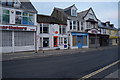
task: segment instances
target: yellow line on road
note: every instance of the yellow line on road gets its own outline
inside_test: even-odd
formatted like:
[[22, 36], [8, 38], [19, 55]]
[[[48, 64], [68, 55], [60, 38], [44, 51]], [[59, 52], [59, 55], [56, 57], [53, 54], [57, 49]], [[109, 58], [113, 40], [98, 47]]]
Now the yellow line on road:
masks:
[[120, 62], [120, 60], [119, 60], [115, 62], [113, 62], [113, 63], [106, 66], [100, 69], [89, 74], [82, 77], [83, 78], [77, 79], [79, 80], [83, 80], [91, 77], [107, 69]]

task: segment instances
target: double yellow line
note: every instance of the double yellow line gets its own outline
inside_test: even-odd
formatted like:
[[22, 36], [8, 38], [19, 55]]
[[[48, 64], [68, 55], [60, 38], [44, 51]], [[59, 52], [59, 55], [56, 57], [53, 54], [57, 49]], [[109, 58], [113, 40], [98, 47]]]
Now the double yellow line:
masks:
[[109, 68], [113, 66], [114, 65], [118, 64], [120, 61], [120, 60], [114, 62], [113, 63], [106, 66], [100, 69], [89, 74], [82, 77], [83, 78], [77, 79], [80, 80], [84, 80], [93, 76]]

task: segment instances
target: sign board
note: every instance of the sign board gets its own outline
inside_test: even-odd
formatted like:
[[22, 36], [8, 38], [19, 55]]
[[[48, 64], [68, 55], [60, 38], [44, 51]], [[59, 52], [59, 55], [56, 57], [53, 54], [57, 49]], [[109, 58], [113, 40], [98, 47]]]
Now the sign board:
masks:
[[99, 34], [101, 32], [96, 29], [92, 29], [88, 31], [88, 33]]
[[32, 27], [28, 26], [30, 27], [24, 26], [12, 26], [4, 25], [0, 25], [0, 29], [5, 30], [15, 30], [28, 31], [36, 31], [36, 27]]

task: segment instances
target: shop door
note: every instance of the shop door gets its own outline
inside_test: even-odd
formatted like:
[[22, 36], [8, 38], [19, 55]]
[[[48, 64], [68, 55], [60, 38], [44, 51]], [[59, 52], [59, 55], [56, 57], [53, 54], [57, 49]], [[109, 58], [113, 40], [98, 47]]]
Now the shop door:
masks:
[[83, 44], [83, 37], [82, 36], [78, 36], [77, 41], [78, 39], [78, 48], [82, 48]]

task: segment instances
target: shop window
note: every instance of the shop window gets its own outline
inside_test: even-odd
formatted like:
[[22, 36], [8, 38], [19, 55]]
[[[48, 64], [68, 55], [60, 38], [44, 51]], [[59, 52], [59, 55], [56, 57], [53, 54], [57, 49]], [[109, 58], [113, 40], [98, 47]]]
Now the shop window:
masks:
[[87, 36], [83, 36], [83, 45], [87, 45]]
[[58, 47], [58, 37], [56, 36], [54, 36], [54, 47]]
[[67, 38], [64, 38], [64, 44], [67, 44]]
[[4, 24], [8, 24], [10, 20], [10, 11], [6, 9], [3, 9], [2, 20], [3, 25]]
[[12, 31], [2, 31], [0, 32], [2, 36], [2, 45], [0, 46], [5, 47], [12, 47]]
[[17, 24], [21, 24], [22, 20], [22, 13], [20, 11], [16, 11], [15, 23]]
[[90, 38], [90, 44], [95, 44], [95, 38]]
[[76, 46], [77, 45], [76, 38], [78, 36], [73, 36], [72, 39], [73, 46]]
[[43, 47], [49, 47], [49, 38], [43, 38]]
[[59, 37], [59, 44], [62, 45], [63, 43], [63, 37]]
[[49, 24], [43, 24], [43, 33], [49, 33]]

